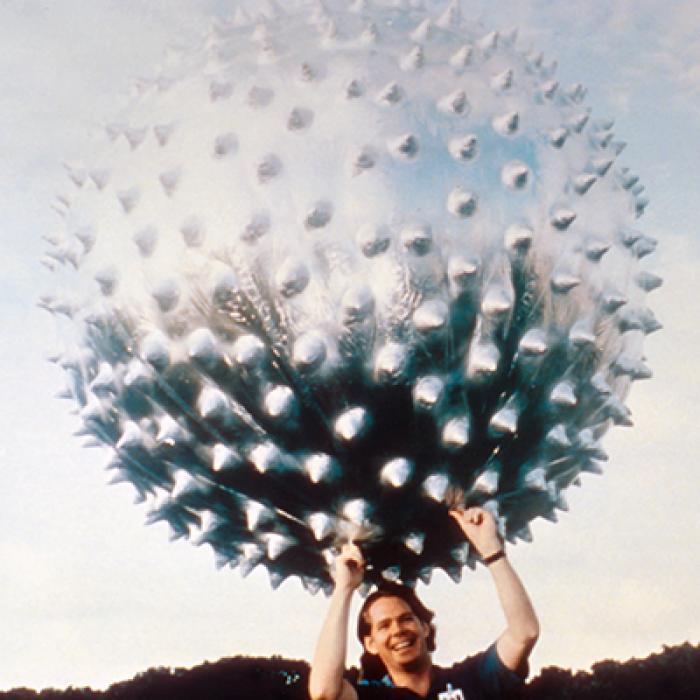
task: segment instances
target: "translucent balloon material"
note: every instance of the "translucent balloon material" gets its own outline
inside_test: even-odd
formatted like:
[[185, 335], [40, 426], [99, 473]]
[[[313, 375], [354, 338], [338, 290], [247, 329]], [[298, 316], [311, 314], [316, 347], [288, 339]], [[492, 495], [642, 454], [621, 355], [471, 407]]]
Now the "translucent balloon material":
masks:
[[647, 204], [637, 177], [616, 162], [624, 144], [614, 139], [611, 120], [593, 117], [581, 85], [562, 87], [554, 77], [555, 64], [519, 47], [515, 33], [484, 32], [452, 2], [434, 15], [409, 3], [327, 1], [286, 12], [267, 2], [255, 18], [239, 9], [229, 21], [216, 21], [200, 47], [171, 55], [155, 78], [138, 82], [134, 99], [107, 128], [90, 164], [67, 166], [72, 190], [56, 204], [65, 225], [50, 241], [45, 263], [57, 272], [56, 292], [42, 298], [41, 304], [62, 319], [65, 351], [59, 356], [88, 436], [112, 449], [115, 479], [129, 481], [150, 505], [149, 521], [167, 520], [175, 534], [211, 545], [219, 561], [248, 572], [259, 564], [268, 568], [273, 586], [296, 574], [310, 592], [331, 587], [330, 569], [339, 542], [359, 539], [369, 560], [367, 579], [428, 580], [437, 566], [456, 579], [477, 560], [448, 516], [450, 504], [480, 504], [494, 512], [504, 538], [530, 540], [528, 522], [566, 508], [561, 492], [606, 458], [599, 440], [611, 424], [632, 424], [624, 401], [631, 381], [651, 376], [642, 356], [643, 336], [661, 327], [646, 304], [646, 295], [662, 282], [645, 264], [657, 242], [633, 227]]

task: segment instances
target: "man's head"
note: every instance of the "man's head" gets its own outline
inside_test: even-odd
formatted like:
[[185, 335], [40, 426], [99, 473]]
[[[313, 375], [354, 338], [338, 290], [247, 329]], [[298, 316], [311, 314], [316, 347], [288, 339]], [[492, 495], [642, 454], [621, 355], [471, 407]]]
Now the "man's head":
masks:
[[[435, 649], [435, 628], [432, 622], [434, 614], [423, 605], [411, 588], [396, 584], [384, 584], [365, 600], [358, 618], [357, 634], [366, 652], [362, 660], [364, 677], [372, 677], [396, 670], [414, 670], [430, 663], [430, 652]], [[376, 662], [381, 662], [382, 670]]]

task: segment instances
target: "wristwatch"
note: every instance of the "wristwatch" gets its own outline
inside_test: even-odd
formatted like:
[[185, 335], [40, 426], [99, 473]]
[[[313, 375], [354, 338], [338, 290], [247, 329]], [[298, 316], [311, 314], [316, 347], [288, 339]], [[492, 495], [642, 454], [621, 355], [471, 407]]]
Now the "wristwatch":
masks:
[[483, 561], [486, 566], [488, 566], [506, 556], [504, 548], [492, 554], [487, 557], [483, 558]]

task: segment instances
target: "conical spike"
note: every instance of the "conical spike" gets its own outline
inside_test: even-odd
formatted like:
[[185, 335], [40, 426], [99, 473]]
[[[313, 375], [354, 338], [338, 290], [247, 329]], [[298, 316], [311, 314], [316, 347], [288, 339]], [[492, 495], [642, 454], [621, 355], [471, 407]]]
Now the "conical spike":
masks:
[[467, 66], [471, 63], [474, 49], [469, 45], [463, 45], [451, 56], [450, 63], [454, 68], [461, 69]]
[[445, 385], [442, 379], [436, 376], [431, 375], [420, 378], [415, 384], [413, 394], [414, 401], [417, 407], [427, 410], [431, 410], [437, 407], [444, 395]]
[[333, 520], [326, 512], [317, 512], [310, 515], [307, 519], [310, 528], [313, 533], [315, 539], [318, 541], [324, 540], [335, 531]]
[[459, 26], [461, 18], [461, 13], [459, 0], [451, 0], [444, 12], [439, 16], [435, 23], [439, 27], [443, 29], [453, 29]]
[[425, 533], [420, 533], [414, 532], [408, 534], [404, 539], [404, 543], [407, 549], [417, 555], [421, 555], [423, 551], [426, 536]]
[[500, 479], [500, 473], [494, 468], [488, 468], [477, 477], [472, 485], [471, 490], [488, 495], [493, 495], [497, 492]]
[[399, 488], [405, 485], [411, 477], [413, 470], [413, 464], [408, 460], [402, 457], [391, 460], [384, 465], [380, 471], [380, 481], [384, 484], [391, 486], [395, 488]]
[[418, 43], [424, 42], [431, 38], [433, 33], [433, 26], [432, 22], [429, 18], [425, 18], [411, 33], [410, 36], [412, 40]]
[[444, 474], [436, 473], [428, 476], [423, 483], [423, 491], [432, 499], [438, 502], [442, 502], [444, 499], [450, 484], [448, 477]]
[[550, 394], [550, 400], [557, 406], [564, 408], [571, 408], [577, 405], [578, 401], [575, 391], [574, 385], [569, 380], [563, 380], [555, 385]]

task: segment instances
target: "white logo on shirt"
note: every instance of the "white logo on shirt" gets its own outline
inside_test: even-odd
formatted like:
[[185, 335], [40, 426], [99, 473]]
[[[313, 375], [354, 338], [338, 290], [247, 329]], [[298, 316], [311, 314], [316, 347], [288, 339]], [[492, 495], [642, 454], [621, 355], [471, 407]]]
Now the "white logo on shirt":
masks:
[[438, 698], [440, 700], [465, 700], [463, 692], [461, 688], [454, 689], [451, 684], [447, 683], [447, 689], [443, 692], [439, 693]]

